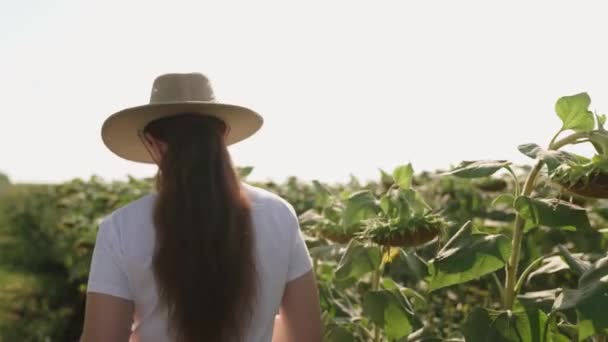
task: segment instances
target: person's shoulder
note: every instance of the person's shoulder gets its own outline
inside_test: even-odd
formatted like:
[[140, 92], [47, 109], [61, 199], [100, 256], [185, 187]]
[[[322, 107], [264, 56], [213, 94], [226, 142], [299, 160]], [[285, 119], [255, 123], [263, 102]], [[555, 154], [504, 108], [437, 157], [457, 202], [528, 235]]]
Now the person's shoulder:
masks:
[[125, 222], [131, 221], [138, 218], [144, 218], [148, 216], [152, 210], [156, 194], [150, 193], [119, 207], [112, 211], [102, 219], [102, 224], [107, 224], [112, 221], [114, 226], [115, 226]]
[[113, 213], [114, 215], [123, 216], [141, 215], [142, 213], [146, 213], [152, 208], [154, 203], [154, 199], [156, 195], [155, 193], [150, 193], [128, 203], [116, 209]]
[[242, 182], [242, 185], [246, 192], [250, 200], [253, 207], [259, 207], [269, 209], [273, 209], [283, 211], [287, 211], [291, 214], [295, 215], [295, 211], [293, 207], [287, 200], [275, 193], [267, 189], [257, 186]]

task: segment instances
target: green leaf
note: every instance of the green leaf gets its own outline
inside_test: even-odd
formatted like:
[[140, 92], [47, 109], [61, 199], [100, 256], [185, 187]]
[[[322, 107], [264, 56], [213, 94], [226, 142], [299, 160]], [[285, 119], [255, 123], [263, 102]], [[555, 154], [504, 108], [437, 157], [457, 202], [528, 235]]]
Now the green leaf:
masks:
[[585, 286], [592, 283], [600, 281], [600, 279], [608, 275], [608, 255], [596, 261], [592, 267], [587, 271], [583, 273], [579, 280], [579, 286]]
[[400, 288], [400, 285], [396, 283], [393, 279], [389, 278], [383, 278], [381, 284], [382, 288], [389, 290], [398, 289]]
[[561, 271], [570, 269], [564, 260], [558, 255], [548, 257], [544, 258], [540, 267], [535, 270], [528, 276], [528, 284], [533, 278], [543, 274], [552, 274]]
[[427, 212], [432, 210], [430, 206], [425, 201], [421, 194], [417, 191], [413, 189], [394, 189], [384, 195], [380, 202], [380, 206], [384, 214], [394, 219], [407, 220], [414, 216], [419, 216], [423, 215]]
[[421, 215], [428, 211], [431, 211], [432, 209], [424, 199], [421, 194], [421, 193], [416, 190], [412, 189], [408, 189], [403, 191], [403, 193], [414, 213], [418, 215]]
[[383, 328], [385, 321], [384, 316], [384, 312], [387, 305], [387, 301], [385, 297], [382, 292], [374, 291], [369, 291], [364, 295], [362, 308], [365, 315], [373, 322], [379, 326]]
[[351, 240], [347, 247], [346, 251], [339, 263], [335, 273], [336, 279], [341, 280], [345, 280], [351, 278], [358, 278], [379, 268], [381, 257], [381, 252], [380, 248], [374, 245], [370, 246], [366, 246], [355, 240]]
[[606, 122], [607, 117], [606, 116], [605, 114], [600, 114], [602, 115], [596, 115], [597, 120], [598, 124], [598, 129], [603, 129], [603, 127]]
[[361, 190], [350, 195], [346, 201], [346, 207], [343, 213], [343, 223], [346, 228], [358, 223], [363, 220], [374, 216], [377, 212], [379, 207], [376, 199], [370, 190]]
[[323, 214], [324, 218], [328, 220], [334, 224], [335, 225], [339, 225], [342, 218], [344, 209], [340, 205], [334, 204], [329, 206], [328, 206], [323, 209]]
[[329, 205], [331, 200], [332, 194], [329, 190], [328, 188], [327, 188], [317, 180], [313, 180], [312, 183], [315, 190], [315, 202], [317, 206], [321, 207], [325, 207]]
[[537, 159], [541, 160], [546, 164], [550, 175], [561, 165], [564, 164], [581, 162], [586, 160], [586, 158], [565, 151], [553, 150], [547, 150], [534, 143], [530, 143], [528, 144], [523, 144], [518, 146], [518, 150], [525, 155], [533, 159]]
[[445, 287], [466, 282], [496, 271], [504, 266], [511, 252], [511, 246], [510, 241], [506, 236], [502, 235], [475, 234], [458, 238], [457, 241], [451, 242], [449, 247], [444, 249], [429, 263], [430, 279], [430, 290], [432, 291]]
[[398, 290], [411, 301], [412, 306], [415, 311], [422, 310], [427, 308], [427, 302], [424, 296], [414, 290], [410, 288], [404, 287], [397, 283], [391, 278], [384, 278], [382, 281], [382, 288], [388, 290]]
[[606, 122], [606, 115], [597, 115], [596, 113], [595, 117], [597, 122], [597, 130], [592, 131], [590, 134], [589, 139], [599, 155], [604, 157], [608, 155], [608, 131], [603, 127]]
[[551, 289], [539, 291], [532, 292], [528, 292], [517, 296], [518, 301], [527, 309], [539, 309], [547, 313], [551, 312], [551, 309], [558, 295], [563, 291], [560, 287], [555, 289]]
[[408, 189], [411, 187], [412, 179], [414, 172], [412, 165], [409, 163], [406, 165], [400, 166], [396, 168], [393, 172], [393, 177], [395, 182], [400, 188], [404, 189]]
[[578, 289], [574, 290], [566, 289], [556, 300], [553, 307], [555, 311], [561, 311], [571, 309], [576, 309], [579, 321], [579, 341], [600, 332], [608, 328], [608, 315], [606, 315], [606, 309], [608, 306], [608, 255], [595, 263], [592, 268], [583, 273], [579, 280]]
[[594, 282], [575, 290], [566, 289], [563, 293], [563, 297], [556, 300], [555, 309], [560, 310], [575, 308], [579, 311], [579, 320], [589, 319], [595, 323], [596, 331], [600, 331], [603, 329], [608, 329], [608, 315], [605, 315], [605, 310], [608, 306], [608, 275]]
[[496, 172], [500, 169], [507, 166], [511, 164], [510, 162], [503, 160], [482, 160], [478, 161], [464, 161], [460, 163], [457, 167], [450, 171], [442, 174], [445, 175], [452, 175], [463, 178], [473, 178], [486, 177], [490, 176]]
[[358, 189], [362, 187], [362, 186], [359, 180], [356, 176], [351, 173], [349, 176], [349, 180], [347, 184], [347, 185], [349, 188]]
[[545, 257], [542, 261], [542, 265], [529, 274], [527, 281], [528, 283], [535, 277], [546, 274], [553, 274], [564, 270], [568, 270], [569, 268], [568, 264], [559, 256], [551, 256], [549, 257]]
[[303, 228], [316, 225], [324, 221], [324, 216], [318, 213], [313, 209], [310, 209], [300, 214], [298, 218], [300, 223], [300, 224]]
[[400, 290], [404, 296], [405, 295], [411, 302], [413, 307], [415, 311], [424, 310], [427, 308], [428, 304], [424, 296], [413, 289], [405, 287], [401, 287]]
[[420, 342], [436, 342], [453, 341], [451, 340], [445, 340], [441, 338], [434, 336], [434, 331], [433, 327], [429, 325], [426, 325], [421, 328], [413, 332], [406, 337], [408, 338], [400, 341], [401, 342], [415, 342], [413, 341]]
[[345, 328], [341, 326], [335, 326], [330, 328], [330, 329], [324, 338], [324, 341], [331, 342], [350, 342], [355, 341], [355, 336], [350, 331]]
[[412, 319], [413, 313], [410, 305], [406, 297], [397, 289], [387, 290], [369, 291], [364, 295], [362, 307], [364, 313], [370, 320], [383, 329], [386, 336], [389, 340], [394, 340], [406, 336], [413, 331]]
[[384, 328], [386, 336], [390, 339], [397, 339], [405, 336], [409, 334], [413, 330], [407, 314], [402, 308], [391, 303], [386, 307], [384, 314]]
[[592, 266], [590, 263], [581, 259], [576, 255], [570, 253], [566, 248], [561, 245], [558, 245], [558, 250], [560, 254], [564, 259], [564, 260], [571, 270], [577, 275], [582, 275], [588, 271], [591, 270]]
[[467, 342], [485, 342], [489, 341], [502, 342], [507, 341], [490, 328], [492, 328], [493, 319], [487, 310], [476, 306], [467, 318], [464, 326], [463, 333]]
[[245, 167], [237, 167], [237, 172], [239, 176], [241, 179], [245, 179], [250, 175], [254, 168], [251, 166], [247, 166]]
[[330, 244], [328, 245], [322, 245], [316, 246], [309, 248], [309, 252], [311, 257], [324, 260], [333, 260], [337, 258], [339, 259], [340, 253], [343, 245], [335, 244]]
[[438, 253], [439, 256], [446, 251], [455, 247], [457, 242], [461, 241], [463, 239], [471, 236], [473, 231], [473, 225], [471, 219], [462, 225], [451, 237], [441, 249]]
[[583, 132], [593, 130], [595, 124], [593, 114], [588, 108], [591, 102], [589, 95], [585, 92], [569, 96], [565, 96], [558, 99], [555, 106], [555, 110], [558, 116], [563, 122], [562, 130], [570, 129]]
[[606, 315], [606, 309], [608, 306], [608, 274], [597, 281], [575, 290], [566, 289], [556, 300], [554, 306], [554, 310], [559, 311], [575, 308], [577, 312], [579, 321], [579, 341], [608, 328], [608, 315]]
[[512, 194], [504, 193], [499, 195], [492, 201], [490, 207], [494, 207], [499, 204], [504, 204], [508, 206], [510, 208], [512, 208], [515, 200], [515, 198]]
[[407, 271], [409, 276], [410, 276], [417, 280], [421, 280], [428, 276], [428, 267], [426, 262], [412, 250], [408, 250], [400, 249], [400, 260], [404, 263], [403, 269]]
[[[467, 318], [463, 331], [467, 342], [543, 342], [543, 335], [546, 326], [552, 327], [546, 323], [548, 318], [546, 314], [539, 310], [533, 310], [497, 311], [476, 307]], [[546, 341], [568, 341], [565, 337], [551, 328], [547, 333], [547, 337]]]
[[591, 227], [588, 219], [586, 209], [567, 202], [556, 199], [538, 199], [525, 196], [519, 196], [515, 202], [515, 209], [526, 221], [525, 231], [540, 225], [555, 228], [560, 228], [565, 230], [590, 229]]
[[391, 189], [381, 198], [380, 202], [380, 206], [383, 213], [387, 216], [392, 219], [397, 219], [400, 217], [404, 217], [409, 216], [410, 210], [410, 206], [406, 197], [404, 193], [406, 191], [414, 191], [411, 189], [407, 190], [397, 189]]
[[593, 145], [599, 155], [606, 156], [608, 153], [608, 131], [603, 130], [601, 131], [594, 131], [590, 133], [589, 139], [590, 141]]
[[381, 169], [379, 169], [381, 174], [381, 182], [384, 186], [388, 187], [394, 184], [394, 180], [392, 176], [388, 173], [385, 171]]
[[388, 194], [386, 194], [382, 196], [380, 200], [380, 207], [383, 213], [386, 215], [389, 213], [391, 206], [391, 202], [390, 198]]

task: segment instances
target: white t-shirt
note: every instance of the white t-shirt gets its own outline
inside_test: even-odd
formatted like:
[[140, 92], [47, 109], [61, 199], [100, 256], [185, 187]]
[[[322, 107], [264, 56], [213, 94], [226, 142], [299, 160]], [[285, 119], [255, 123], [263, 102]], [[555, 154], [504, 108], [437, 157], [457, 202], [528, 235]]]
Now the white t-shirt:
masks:
[[[115, 211], [105, 218], [100, 225], [92, 258], [87, 291], [112, 295], [134, 301], [135, 313], [130, 342], [169, 342], [166, 310], [158, 305], [158, 296], [151, 265], [155, 239], [155, 233], [152, 217], [155, 194], [150, 194]], [[292, 206], [282, 198], [268, 191], [243, 183], [251, 201], [253, 225], [255, 236], [255, 246], [256, 264], [259, 280], [256, 306], [253, 312], [252, 323], [246, 335], [246, 342], [271, 342], [274, 322], [279, 307], [286, 283], [308, 272], [311, 268], [311, 260], [300, 231], [296, 214]]]

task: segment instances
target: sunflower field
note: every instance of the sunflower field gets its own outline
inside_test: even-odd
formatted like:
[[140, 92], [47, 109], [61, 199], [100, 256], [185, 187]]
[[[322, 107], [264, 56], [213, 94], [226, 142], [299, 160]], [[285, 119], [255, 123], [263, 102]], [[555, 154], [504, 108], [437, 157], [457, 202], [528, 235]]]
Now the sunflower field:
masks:
[[[363, 182], [353, 177], [345, 184], [328, 184], [321, 181], [306, 182], [292, 177], [283, 182], [249, 182], [282, 196], [296, 208], [317, 276], [326, 341], [503, 341], [526, 342], [565, 341], [608, 342], [608, 172], [608, 132], [604, 128], [606, 117], [589, 111], [590, 99], [586, 92], [559, 98], [554, 107], [562, 126], [548, 144], [526, 143], [515, 146], [530, 159], [530, 165], [515, 165], [507, 160], [468, 160], [444, 170], [416, 173], [411, 163], [388, 170], [380, 170], [378, 180]], [[82, 324], [88, 269], [99, 222], [106, 214], [152, 191], [151, 178], [109, 182], [96, 177], [49, 185], [11, 184], [7, 177], [0, 177], [0, 341], [78, 341]], [[595, 153], [585, 157], [568, 151], [569, 146], [588, 143]], [[245, 167], [237, 169], [245, 182], [252, 168]]]

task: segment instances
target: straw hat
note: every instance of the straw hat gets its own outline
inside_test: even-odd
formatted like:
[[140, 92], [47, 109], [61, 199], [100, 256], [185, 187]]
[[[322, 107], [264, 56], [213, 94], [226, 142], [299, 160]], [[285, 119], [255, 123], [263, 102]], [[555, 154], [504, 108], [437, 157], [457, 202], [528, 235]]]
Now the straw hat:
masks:
[[217, 102], [209, 80], [205, 75], [198, 73], [180, 74], [175, 73], [158, 76], [154, 81], [149, 104], [128, 108], [113, 114], [106, 119], [102, 127], [102, 138], [105, 145], [115, 154], [128, 160], [146, 163], [154, 163], [140, 139], [139, 135], [148, 123], [157, 119], [183, 113], [194, 113], [216, 117], [224, 121], [228, 128], [226, 140], [227, 145], [233, 144], [247, 138], [260, 129], [263, 123], [263, 118], [253, 110], [241, 106]]

